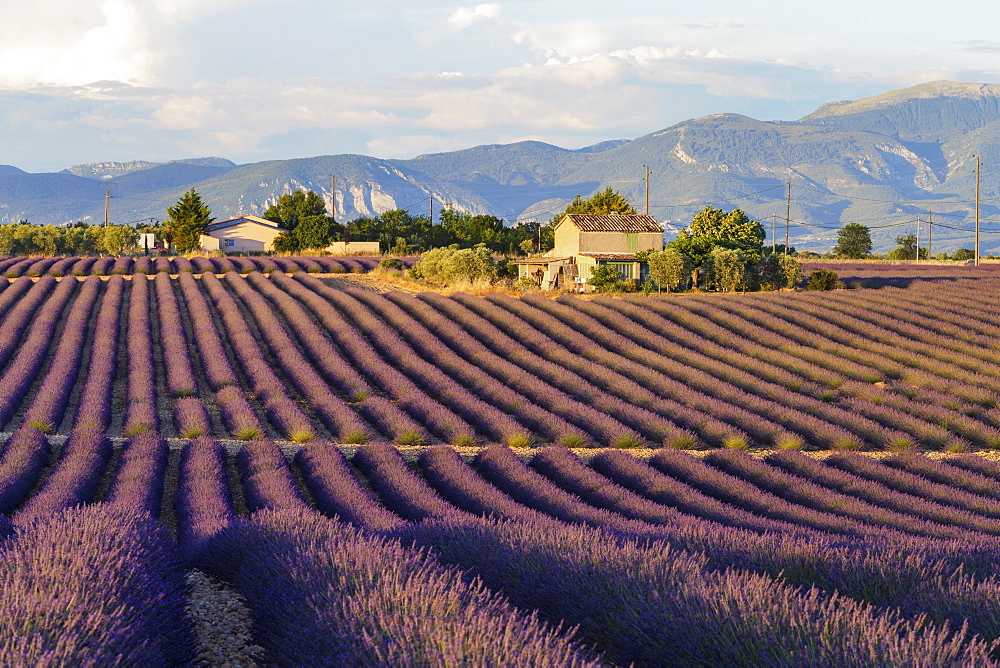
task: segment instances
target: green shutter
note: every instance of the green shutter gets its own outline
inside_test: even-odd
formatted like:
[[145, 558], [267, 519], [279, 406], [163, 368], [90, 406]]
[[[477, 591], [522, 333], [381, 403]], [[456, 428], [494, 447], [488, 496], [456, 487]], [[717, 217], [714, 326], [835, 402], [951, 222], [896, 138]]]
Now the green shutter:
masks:
[[632, 253], [638, 252], [639, 233], [626, 233], [627, 252]]

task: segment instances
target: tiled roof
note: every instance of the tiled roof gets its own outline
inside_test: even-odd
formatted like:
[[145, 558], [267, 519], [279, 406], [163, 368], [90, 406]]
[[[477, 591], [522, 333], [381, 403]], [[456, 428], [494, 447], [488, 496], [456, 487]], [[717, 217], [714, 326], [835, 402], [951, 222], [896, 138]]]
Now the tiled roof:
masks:
[[642, 232], [663, 232], [662, 228], [655, 218], [649, 215], [637, 214], [567, 214], [560, 220], [560, 224], [565, 221], [570, 220], [575, 224], [578, 229], [584, 232], [627, 232], [631, 233]]
[[283, 229], [272, 221], [251, 215], [244, 215], [238, 217], [221, 221], [215, 222], [207, 226], [206, 231], [213, 231], [245, 223], [249, 223], [281, 231]]
[[579, 253], [582, 256], [599, 260], [618, 261], [636, 261], [635, 254], [627, 253], [612, 253], [590, 252]]

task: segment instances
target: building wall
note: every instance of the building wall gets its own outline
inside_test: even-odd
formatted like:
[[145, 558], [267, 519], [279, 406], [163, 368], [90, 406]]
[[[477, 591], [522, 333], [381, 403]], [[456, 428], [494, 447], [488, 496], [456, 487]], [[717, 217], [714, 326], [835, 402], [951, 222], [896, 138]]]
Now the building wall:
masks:
[[[653, 232], [630, 233], [620, 232], [578, 232], [579, 242], [579, 252], [612, 253], [632, 253], [645, 250], [661, 250], [663, 246], [663, 233]], [[630, 235], [632, 239], [632, 245], [630, 245]]]
[[272, 250], [273, 241], [281, 231], [248, 222], [234, 225], [214, 231], [210, 235], [220, 240], [220, 248], [223, 252], [235, 254], [253, 252], [268, 251]]
[[555, 229], [554, 236], [554, 247], [550, 254], [554, 257], [562, 257], [575, 256], [581, 251], [580, 242], [581, 233], [574, 223], [567, 221], [561, 224]]

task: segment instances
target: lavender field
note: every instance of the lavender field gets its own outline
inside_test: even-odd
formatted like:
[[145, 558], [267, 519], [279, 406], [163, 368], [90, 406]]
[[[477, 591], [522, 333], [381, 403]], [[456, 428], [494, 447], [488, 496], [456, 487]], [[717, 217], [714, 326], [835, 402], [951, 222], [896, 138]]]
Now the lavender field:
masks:
[[[906, 289], [594, 299], [420, 294], [333, 289], [305, 268], [295, 272], [186, 271], [13, 279], [0, 290], [0, 422], [6, 438], [0, 450], [0, 663], [200, 665], [253, 660], [274, 665], [990, 665], [1000, 657], [1000, 463], [974, 451], [1000, 449], [999, 279], [916, 282]], [[219, 631], [219, 619], [200, 611], [194, 577], [208, 577], [246, 617], [245, 629]], [[945, 460], [918, 451], [947, 451]]]
[[[0, 256], [0, 274], [8, 279], [49, 275], [58, 277], [96, 275], [100, 276], [141, 274], [150, 275], [158, 273], [177, 274], [184, 272], [199, 274], [206, 272], [220, 274], [232, 271], [244, 274], [254, 271], [268, 273], [272, 271], [320, 273], [364, 273], [376, 267], [381, 258], [375, 257], [243, 257], [119, 257], [14, 257]], [[403, 266], [412, 266], [418, 258], [402, 258]]]

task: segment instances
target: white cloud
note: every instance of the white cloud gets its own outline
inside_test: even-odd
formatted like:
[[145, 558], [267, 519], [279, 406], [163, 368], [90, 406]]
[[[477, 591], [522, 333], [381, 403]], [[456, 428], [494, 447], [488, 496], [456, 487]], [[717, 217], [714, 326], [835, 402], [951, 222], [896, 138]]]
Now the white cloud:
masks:
[[500, 5], [496, 3], [489, 3], [487, 4], [480, 4], [473, 7], [462, 7], [456, 10], [447, 20], [447, 25], [453, 29], [459, 31], [466, 29], [481, 21], [498, 19], [500, 12]]
[[257, 2], [262, 0], [218, 0], [208, 3], [192, 0], [37, 0], [4, 8], [4, 19], [0, 24], [0, 87], [23, 88], [39, 84], [80, 85], [105, 80], [147, 85], [156, 80], [158, 67], [184, 39], [172, 32], [185, 23], [198, 20], [235, 5]]

